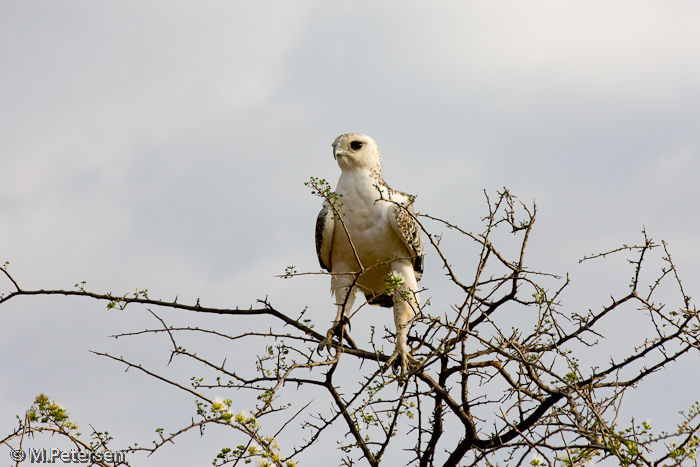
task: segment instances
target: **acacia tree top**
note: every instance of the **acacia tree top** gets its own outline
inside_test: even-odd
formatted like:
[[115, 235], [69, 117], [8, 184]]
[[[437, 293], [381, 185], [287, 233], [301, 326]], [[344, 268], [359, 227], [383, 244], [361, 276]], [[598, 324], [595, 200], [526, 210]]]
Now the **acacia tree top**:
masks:
[[[377, 465], [391, 463], [401, 451], [411, 451], [410, 465], [577, 465], [612, 457], [622, 465], [694, 465], [700, 440], [700, 407], [696, 404], [682, 412], [676, 432], [656, 432], [649, 423], [619, 419], [624, 395], [644, 383], [652, 373], [663, 370], [684, 355], [698, 359], [700, 316], [683, 287], [665, 243], [655, 244], [644, 231], [641, 243], [586, 257], [582, 261], [599, 260], [611, 255], [627, 255], [632, 277], [623, 293], [613, 293], [609, 302], [589, 312], [572, 311], [561, 300], [570, 279], [528, 269], [525, 255], [535, 220], [536, 206], [527, 207], [505, 189], [493, 199], [486, 197], [488, 210], [481, 233], [470, 233], [445, 220], [426, 214], [413, 215], [454, 287], [451, 309], [432, 310], [428, 300], [411, 323], [408, 340], [412, 355], [421, 362], [406, 378], [397, 378], [383, 365], [390, 357], [381, 349], [396, 337], [390, 329], [381, 336], [373, 331], [369, 343], [350, 339], [346, 327], [330, 353], [321, 357], [313, 352], [324, 337], [304, 315], [290, 316], [263, 299], [256, 308], [212, 308], [151, 299], [145, 289], [125, 296], [94, 293], [78, 284], [76, 290], [23, 290], [5, 266], [2, 271], [14, 289], [0, 297], [0, 303], [27, 295], [76, 295], [106, 301], [109, 308], [140, 304], [159, 308], [159, 328], [121, 335], [166, 333], [171, 340], [171, 359], [184, 357], [204, 364], [208, 375], [185, 382], [167, 378], [122, 357], [99, 353], [192, 395], [196, 416], [181, 429], [158, 430], [153, 446], [128, 446], [128, 452], [156, 452], [186, 432], [214, 424], [231, 428], [242, 437], [237, 448], [223, 448], [214, 459], [215, 466], [258, 458], [262, 465], [291, 466], [297, 462], [313, 464], [311, 453], [318, 442], [336, 442], [340, 432], [339, 459], [323, 465]], [[93, 431], [90, 442], [79, 437], [66, 412], [56, 412], [43, 394], [24, 417], [19, 417], [17, 429], [0, 442], [16, 448], [24, 435], [45, 430], [66, 436], [81, 449], [100, 450], [114, 443], [104, 432]], [[652, 332], [633, 337], [637, 345], [626, 355], [613, 361], [604, 354], [593, 364], [582, 365], [578, 354], [599, 345], [600, 338], [613, 337], [616, 330], [606, 327], [607, 318], [629, 308], [637, 309], [637, 320], [645, 320]], [[198, 332], [229, 341], [266, 342], [265, 352], [253, 358], [255, 370], [248, 372], [242, 362], [203, 358], [178, 344], [179, 335]], [[244, 330], [236, 334], [198, 328], [168, 326], [162, 316], [168, 308], [220, 314], [233, 319], [247, 315], [266, 316], [267, 332]], [[443, 242], [457, 240], [477, 245], [479, 253], [466, 277], [455, 268], [443, 250]], [[282, 402], [287, 388], [308, 388], [320, 396], [305, 406], [289, 406]], [[651, 281], [641, 273], [649, 257], [660, 252], [665, 265]], [[253, 392], [259, 403], [247, 411], [236, 410], [234, 402], [241, 392]], [[507, 231], [517, 246], [511, 256], [495, 243], [498, 231]], [[331, 204], [339, 201], [321, 181], [312, 178], [313, 191]], [[674, 284], [677, 296], [657, 298], [664, 283]], [[290, 265], [284, 278], [317, 273], [299, 273]], [[225, 400], [210, 397], [212, 391], [229, 391]], [[438, 228], [449, 230], [453, 237], [431, 234]], [[292, 442], [279, 446], [280, 437]]]

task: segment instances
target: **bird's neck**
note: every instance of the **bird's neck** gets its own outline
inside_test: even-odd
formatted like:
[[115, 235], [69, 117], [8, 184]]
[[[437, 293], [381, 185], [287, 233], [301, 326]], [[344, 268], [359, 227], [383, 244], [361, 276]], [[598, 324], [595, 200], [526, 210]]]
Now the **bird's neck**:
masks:
[[347, 195], [352, 194], [364, 193], [364, 196], [368, 196], [373, 200], [380, 198], [388, 198], [391, 190], [382, 178], [381, 168], [375, 170], [364, 168], [356, 168], [352, 170], [343, 170], [337, 185], [336, 191]]
[[377, 185], [381, 186], [385, 184], [382, 177], [381, 166], [376, 166], [372, 168], [360, 167], [354, 166], [356, 167], [351, 167], [343, 168], [340, 178], [339, 183], [348, 184], [364, 184]]

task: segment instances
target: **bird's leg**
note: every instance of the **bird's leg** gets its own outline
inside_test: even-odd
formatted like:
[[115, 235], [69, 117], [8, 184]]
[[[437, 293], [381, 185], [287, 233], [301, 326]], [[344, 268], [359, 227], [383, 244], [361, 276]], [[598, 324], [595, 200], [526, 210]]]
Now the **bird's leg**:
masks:
[[[336, 295], [337, 314], [332, 326], [328, 330], [324, 339], [319, 345], [317, 350], [320, 352], [325, 348], [330, 349], [332, 346], [332, 337], [337, 334], [340, 339], [342, 326], [349, 323], [347, 316], [348, 312], [352, 307], [356, 294], [356, 288], [352, 286], [352, 275], [340, 275], [332, 277], [334, 282], [332, 289]], [[346, 334], [346, 338], [353, 348], [355, 343]]]
[[409, 366], [415, 366], [421, 363], [409, 353], [407, 343], [407, 331], [408, 323], [414, 315], [412, 307], [407, 302], [395, 303], [394, 308], [394, 314], [396, 329], [396, 337], [395, 350], [384, 365], [384, 370], [395, 364], [400, 367], [399, 377], [402, 378], [406, 376]]
[[393, 274], [401, 279], [396, 286], [393, 294], [394, 306], [394, 318], [396, 329], [396, 337], [395, 350], [384, 365], [383, 369], [385, 370], [390, 366], [397, 364], [400, 368], [399, 378], [402, 379], [406, 376], [409, 366], [415, 366], [421, 363], [409, 353], [407, 343], [407, 331], [408, 325], [418, 309], [419, 298], [417, 291], [417, 284], [412, 269], [409, 273], [404, 275], [404, 271], [397, 271]]

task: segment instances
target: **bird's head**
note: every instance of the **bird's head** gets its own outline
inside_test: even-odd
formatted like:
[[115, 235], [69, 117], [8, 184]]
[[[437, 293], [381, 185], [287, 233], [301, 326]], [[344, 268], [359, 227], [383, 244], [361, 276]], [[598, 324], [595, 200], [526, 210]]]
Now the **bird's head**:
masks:
[[370, 170], [378, 169], [379, 174], [381, 171], [381, 159], [379, 150], [375, 141], [368, 136], [358, 133], [342, 134], [336, 138], [332, 144], [334, 157], [342, 169], [364, 168]]

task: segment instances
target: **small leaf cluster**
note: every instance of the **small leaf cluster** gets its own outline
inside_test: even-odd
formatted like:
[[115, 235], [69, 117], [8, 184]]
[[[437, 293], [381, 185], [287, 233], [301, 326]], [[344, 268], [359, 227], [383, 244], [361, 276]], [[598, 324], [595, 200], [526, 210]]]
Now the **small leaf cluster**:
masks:
[[37, 396], [33, 404], [27, 413], [29, 422], [40, 422], [46, 424], [52, 424], [63, 431], [70, 432], [78, 429], [77, 425], [70, 421], [68, 411], [54, 401], [50, 401], [48, 397], [42, 393]]

